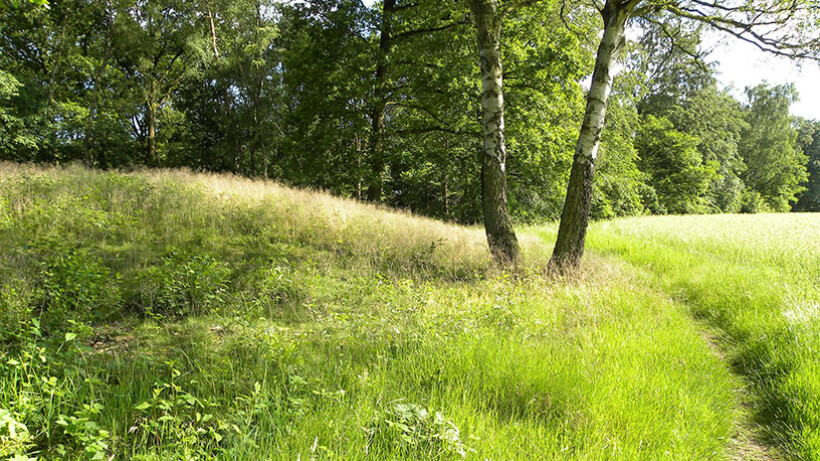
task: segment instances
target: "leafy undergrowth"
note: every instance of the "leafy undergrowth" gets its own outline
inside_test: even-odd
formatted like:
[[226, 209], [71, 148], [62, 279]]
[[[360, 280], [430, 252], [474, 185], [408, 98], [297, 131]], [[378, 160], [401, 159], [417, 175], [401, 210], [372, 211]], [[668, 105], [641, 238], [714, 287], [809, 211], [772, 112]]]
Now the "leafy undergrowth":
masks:
[[757, 418], [768, 430], [770, 438], [796, 459], [820, 460], [820, 311], [820, 238], [820, 215], [810, 214], [780, 215], [641, 218], [615, 221], [594, 226], [588, 242], [597, 253], [617, 256], [654, 274], [653, 286], [662, 288], [687, 305], [695, 316], [703, 319], [721, 333], [721, 343], [732, 365], [752, 382], [757, 401]]
[[592, 257], [575, 282], [550, 280], [541, 273], [548, 254], [535, 238], [525, 239], [527, 267], [514, 276], [490, 267], [482, 232], [263, 182], [179, 172], [103, 173], [79, 169], [43, 169], [0, 164], [0, 456], [19, 459], [250, 460], [273, 459], [497, 459], [724, 459], [737, 411], [732, 374], [710, 350], [685, 309], [653, 291], [618, 262]]

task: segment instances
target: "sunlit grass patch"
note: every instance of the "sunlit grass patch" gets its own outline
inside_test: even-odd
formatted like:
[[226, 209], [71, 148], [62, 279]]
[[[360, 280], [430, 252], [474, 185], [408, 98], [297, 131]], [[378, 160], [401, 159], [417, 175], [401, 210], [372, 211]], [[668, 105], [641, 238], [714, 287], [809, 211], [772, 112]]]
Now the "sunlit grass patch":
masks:
[[692, 312], [723, 332], [723, 345], [735, 367], [752, 381], [759, 401], [758, 418], [767, 425], [770, 435], [796, 457], [814, 459], [820, 456], [820, 407], [816, 396], [820, 390], [819, 356], [820, 326], [815, 312], [820, 297], [817, 282], [820, 247], [815, 236], [820, 228], [820, 215], [793, 214], [788, 215], [676, 217], [630, 219], [598, 224], [591, 234], [590, 243], [596, 252], [620, 257], [657, 275], [655, 284], [687, 304]]

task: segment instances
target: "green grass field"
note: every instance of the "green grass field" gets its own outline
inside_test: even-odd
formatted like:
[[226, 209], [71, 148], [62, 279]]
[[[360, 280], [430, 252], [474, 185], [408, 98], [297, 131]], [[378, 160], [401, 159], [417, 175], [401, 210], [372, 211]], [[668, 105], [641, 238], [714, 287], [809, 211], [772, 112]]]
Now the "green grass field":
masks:
[[820, 339], [818, 273], [820, 216], [800, 215], [641, 218], [594, 224], [584, 268], [572, 278], [555, 279], [543, 273], [555, 234], [552, 227], [524, 229], [525, 267], [513, 275], [491, 267], [482, 230], [455, 226], [311, 192], [237, 178], [179, 172], [103, 173], [76, 168], [47, 170], [0, 163], [0, 459], [266, 460], [357, 459], [377, 460], [678, 459], [820, 459]]

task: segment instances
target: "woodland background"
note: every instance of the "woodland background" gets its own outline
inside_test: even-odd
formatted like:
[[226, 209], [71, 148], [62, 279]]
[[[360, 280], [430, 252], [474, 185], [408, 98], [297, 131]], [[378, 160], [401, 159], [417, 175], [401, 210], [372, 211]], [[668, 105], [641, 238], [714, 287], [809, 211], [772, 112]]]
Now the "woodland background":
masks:
[[[469, 8], [461, 2], [389, 2], [369, 7], [357, 0], [330, 0], [284, 3], [272, 0], [207, 1], [75, 0], [51, 2], [49, 9], [27, 4], [0, 13], [0, 161], [59, 163], [78, 161], [97, 168], [178, 167], [275, 179], [289, 185], [319, 188], [461, 223], [481, 222], [481, 123], [479, 65]], [[622, 56], [603, 137], [591, 213], [597, 219], [624, 215], [820, 210], [820, 123], [791, 116], [788, 108], [799, 96], [791, 85], [747, 88], [741, 101], [717, 84], [715, 70], [701, 44], [702, 26], [660, 12], [654, 17], [635, 19], [640, 36]], [[594, 12], [555, 0], [515, 9], [504, 21], [503, 36], [510, 211], [518, 222], [550, 222], [560, 217], [575, 143], [584, 109], [584, 83], [591, 75], [601, 24]]]

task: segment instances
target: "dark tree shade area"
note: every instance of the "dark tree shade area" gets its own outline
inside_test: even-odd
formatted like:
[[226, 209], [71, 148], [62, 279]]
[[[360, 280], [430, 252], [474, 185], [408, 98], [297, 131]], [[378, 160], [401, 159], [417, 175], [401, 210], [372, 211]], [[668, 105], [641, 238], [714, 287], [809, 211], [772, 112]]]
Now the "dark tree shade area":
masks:
[[[514, 221], [545, 221], [560, 218], [585, 109], [586, 84], [594, 69], [603, 24], [599, 12], [577, 2], [385, 0], [370, 7], [357, 0], [278, 1], [272, 0], [76, 0], [43, 2], [0, 1], [0, 160], [55, 163], [81, 162], [97, 168], [180, 167], [269, 178], [297, 186], [313, 187], [459, 222], [497, 222], [514, 239], [506, 218], [487, 215], [502, 198]], [[685, 8], [674, 15], [654, 9], [635, 18], [642, 37], [634, 43], [612, 43], [622, 70], [611, 86], [605, 130], [600, 131], [594, 188], [587, 198], [593, 219], [645, 213], [695, 213], [820, 210], [820, 130], [816, 122], [794, 119], [788, 109], [798, 96], [792, 86], [761, 86], [747, 89], [745, 100], [737, 100], [717, 85], [714, 69], [699, 47], [704, 24], [687, 17]], [[613, 9], [608, 17], [620, 31], [626, 18]]]

